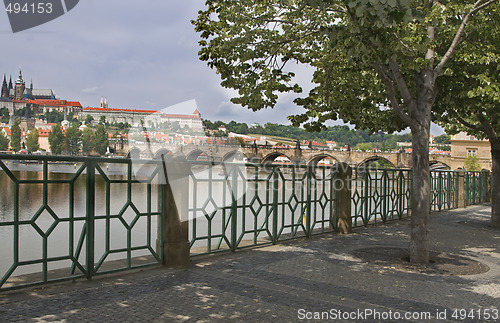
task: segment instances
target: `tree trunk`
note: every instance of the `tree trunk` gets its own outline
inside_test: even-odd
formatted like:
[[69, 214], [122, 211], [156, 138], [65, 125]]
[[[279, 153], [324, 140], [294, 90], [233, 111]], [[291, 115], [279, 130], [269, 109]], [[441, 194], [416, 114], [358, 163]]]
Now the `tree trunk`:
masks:
[[413, 174], [411, 208], [412, 208], [411, 223], [410, 260], [412, 263], [425, 264], [429, 264], [429, 231], [428, 227], [430, 212], [430, 176], [429, 153], [429, 143], [432, 105], [434, 101], [434, 93], [435, 89], [434, 76], [432, 69], [423, 69], [416, 78], [417, 84], [417, 92], [416, 109], [410, 110], [415, 123], [410, 126], [412, 137], [412, 166]]
[[491, 213], [491, 226], [494, 227], [500, 228], [500, 142], [494, 143], [490, 142], [491, 144], [492, 167], [491, 180], [491, 206], [492, 204]]
[[429, 155], [429, 146], [430, 122], [428, 127], [421, 127], [417, 130], [412, 128], [412, 166], [413, 174], [411, 208], [412, 209], [411, 220], [410, 262], [414, 263], [425, 264], [429, 263], [429, 233], [428, 226], [430, 211], [430, 178]]

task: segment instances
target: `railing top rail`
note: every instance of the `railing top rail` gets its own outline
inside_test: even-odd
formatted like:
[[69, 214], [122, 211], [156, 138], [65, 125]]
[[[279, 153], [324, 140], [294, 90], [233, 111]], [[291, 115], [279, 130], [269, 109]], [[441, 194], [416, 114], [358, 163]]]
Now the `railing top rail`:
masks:
[[108, 158], [104, 157], [82, 156], [62, 156], [46, 155], [42, 155], [6, 154], [0, 154], [0, 160], [20, 160], [49, 161], [55, 161], [78, 162], [86, 162], [90, 161], [99, 162], [129, 163], [131, 162], [131, 159], [125, 158]]

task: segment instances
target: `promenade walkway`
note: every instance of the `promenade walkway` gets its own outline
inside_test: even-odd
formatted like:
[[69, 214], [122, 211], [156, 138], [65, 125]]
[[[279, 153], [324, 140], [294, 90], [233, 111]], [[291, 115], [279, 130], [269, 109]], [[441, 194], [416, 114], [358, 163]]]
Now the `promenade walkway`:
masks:
[[[489, 313], [491, 323], [500, 320], [500, 230], [488, 227], [490, 205], [483, 205], [432, 214], [430, 223], [432, 250], [441, 253], [433, 270], [410, 266], [399, 259], [397, 248], [407, 248], [409, 241], [409, 220], [356, 229], [352, 235], [327, 235], [266, 247], [193, 259], [192, 268], [185, 270], [165, 269], [158, 267], [136, 272], [95, 278], [91, 281], [81, 280], [36, 288], [0, 293], [0, 322], [7, 322], [225, 322], [301, 322], [318, 315], [337, 321], [349, 314], [353, 322], [391, 321], [434, 322], [484, 322]], [[470, 270], [483, 273], [468, 275], [456, 275]], [[465, 309], [470, 316], [463, 317], [464, 311], [454, 312]], [[368, 253], [370, 247], [378, 247]], [[480, 262], [475, 264], [467, 258]]]

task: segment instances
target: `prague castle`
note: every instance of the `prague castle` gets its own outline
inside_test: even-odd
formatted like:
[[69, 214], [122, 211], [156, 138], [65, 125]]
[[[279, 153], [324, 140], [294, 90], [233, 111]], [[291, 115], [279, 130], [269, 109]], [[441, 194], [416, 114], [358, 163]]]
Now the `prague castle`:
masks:
[[12, 78], [11, 76], [8, 84], [4, 73], [4, 77], [1, 92], [1, 98], [8, 98], [12, 100], [26, 100], [28, 99], [33, 100], [40, 99], [51, 100], [55, 99], [55, 95], [51, 89], [33, 89], [33, 82], [31, 82], [30, 86], [26, 88], [26, 84], [22, 76], [22, 72], [20, 69], [18, 78], [13, 87]]
[[60, 100], [56, 98], [54, 92], [50, 89], [34, 89], [32, 80], [29, 87], [27, 87], [22, 75], [22, 71], [20, 69], [18, 78], [13, 85], [11, 76], [8, 83], [4, 73], [4, 77], [1, 90], [0, 103], [0, 108], [4, 107], [8, 108], [10, 114], [13, 115], [15, 111], [27, 107], [32, 113], [46, 113], [54, 110], [67, 113], [78, 113], [82, 108], [80, 103], [75, 101]]

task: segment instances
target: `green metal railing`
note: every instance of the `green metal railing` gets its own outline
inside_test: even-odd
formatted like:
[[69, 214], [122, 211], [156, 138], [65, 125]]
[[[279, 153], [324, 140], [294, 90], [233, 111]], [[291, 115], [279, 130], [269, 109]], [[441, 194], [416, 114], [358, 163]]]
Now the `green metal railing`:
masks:
[[355, 168], [353, 174], [352, 196], [353, 222], [353, 226], [365, 226], [371, 223], [385, 222], [389, 220], [400, 219], [407, 213], [410, 207], [411, 185], [411, 171], [400, 169], [381, 169]]
[[332, 231], [335, 229], [335, 173], [332, 168], [317, 166], [308, 166], [214, 163], [193, 162], [190, 187], [190, 217], [191, 221], [190, 236], [192, 254], [202, 254], [266, 244], [273, 244], [280, 241]]
[[[156, 183], [161, 164], [133, 164], [127, 159], [39, 156], [0, 155], [0, 170], [3, 202], [7, 201], [9, 211], [3, 210], [0, 214], [0, 236], [2, 240], [2, 264], [4, 271], [0, 271], [0, 290], [81, 277], [89, 278], [96, 275], [145, 266], [159, 262], [162, 253], [155, 250], [157, 231], [155, 227], [161, 205], [159, 187]], [[138, 168], [140, 175], [134, 174], [133, 167]]]
[[474, 172], [470, 171], [465, 173], [465, 204], [466, 206], [483, 203], [486, 199], [487, 195], [487, 189], [488, 185], [487, 182], [489, 174], [488, 172]]
[[[89, 278], [101, 274], [152, 265], [162, 261], [162, 195], [163, 165], [161, 161], [78, 157], [0, 155], [0, 185], [2, 192], [0, 207], [0, 259], [0, 290], [81, 277]], [[324, 166], [190, 162], [188, 206], [189, 210], [189, 238], [192, 255], [212, 253], [266, 244], [333, 231], [337, 224], [337, 213], [340, 203], [351, 203], [352, 226], [361, 226], [403, 218], [409, 213], [412, 184], [411, 170], [354, 168], [351, 180], [351, 200], [339, 201], [337, 194], [341, 185], [345, 185], [337, 168]], [[437, 211], [458, 207], [459, 174], [451, 171], [431, 171], [431, 209]], [[489, 174], [485, 172], [466, 172], [464, 176], [465, 198], [467, 206], [486, 201]]]
[[440, 211], [449, 209], [453, 209], [458, 207], [458, 172], [443, 170], [435, 170], [431, 172], [431, 211]]

